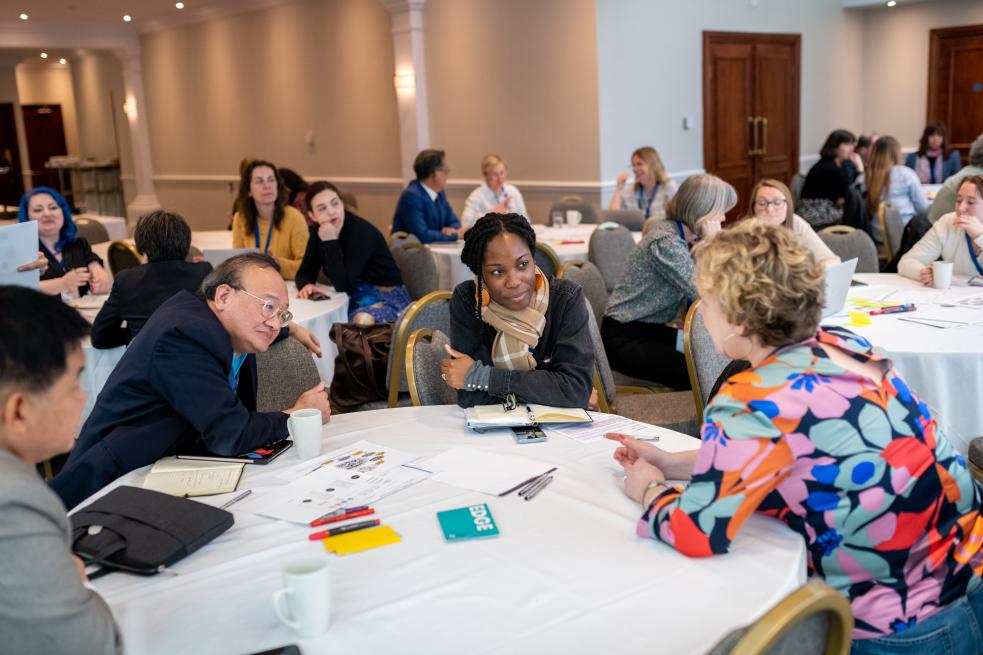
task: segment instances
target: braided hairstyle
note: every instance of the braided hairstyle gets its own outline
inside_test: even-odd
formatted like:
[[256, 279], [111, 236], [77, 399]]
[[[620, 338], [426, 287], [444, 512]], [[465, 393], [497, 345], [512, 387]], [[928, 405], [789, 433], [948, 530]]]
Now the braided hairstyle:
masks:
[[520, 214], [514, 213], [488, 213], [479, 219], [467, 232], [465, 236], [465, 242], [461, 255], [461, 260], [476, 276], [477, 294], [475, 306], [475, 318], [481, 321], [482, 276], [481, 272], [487, 244], [498, 235], [508, 233], [516, 235], [528, 245], [531, 255], [535, 255], [536, 234], [526, 218]]

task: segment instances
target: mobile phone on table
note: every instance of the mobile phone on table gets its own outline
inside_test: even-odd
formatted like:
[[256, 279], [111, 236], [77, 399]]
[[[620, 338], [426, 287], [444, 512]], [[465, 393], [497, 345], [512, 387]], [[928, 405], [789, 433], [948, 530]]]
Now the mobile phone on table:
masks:
[[331, 296], [326, 294], [322, 294], [318, 295], [312, 295], [309, 299], [313, 301], [321, 301], [328, 300], [332, 297]]
[[513, 436], [517, 444], [525, 444], [543, 442], [547, 441], [548, 437], [539, 427], [513, 427]]
[[287, 645], [285, 646], [251, 654], [254, 655], [301, 655], [298, 645]]

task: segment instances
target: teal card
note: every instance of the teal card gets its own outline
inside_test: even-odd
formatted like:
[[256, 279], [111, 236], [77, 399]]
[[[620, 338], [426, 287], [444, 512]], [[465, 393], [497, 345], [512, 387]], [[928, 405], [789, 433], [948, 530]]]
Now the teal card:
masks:
[[495, 536], [500, 533], [493, 519], [487, 504], [481, 504], [472, 506], [439, 512], [437, 516], [442, 530], [447, 541]]

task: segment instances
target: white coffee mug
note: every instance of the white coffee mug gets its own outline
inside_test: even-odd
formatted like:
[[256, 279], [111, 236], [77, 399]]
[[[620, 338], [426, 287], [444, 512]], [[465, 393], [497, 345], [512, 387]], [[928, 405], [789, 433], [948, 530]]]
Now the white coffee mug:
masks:
[[322, 426], [320, 410], [306, 408], [292, 412], [289, 417], [287, 423], [288, 430], [299, 458], [305, 460], [321, 455]]
[[273, 594], [273, 603], [276, 614], [283, 623], [297, 631], [300, 637], [315, 637], [327, 631], [330, 619], [330, 578], [327, 560], [321, 557], [309, 557], [288, 562], [283, 569], [283, 581], [284, 587]]
[[953, 272], [953, 262], [936, 261], [931, 263], [933, 279], [933, 285], [935, 289], [948, 289], [951, 284]]
[[566, 210], [566, 222], [568, 225], [575, 226], [579, 225], [582, 219], [582, 215], [580, 211], [576, 210]]

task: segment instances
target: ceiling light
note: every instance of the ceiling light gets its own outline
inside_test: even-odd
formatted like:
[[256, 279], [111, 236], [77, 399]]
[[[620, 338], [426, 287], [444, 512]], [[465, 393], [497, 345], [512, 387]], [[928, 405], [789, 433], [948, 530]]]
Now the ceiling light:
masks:
[[887, 2], [887, 6], [889, 7], [893, 7], [897, 4], [896, 0], [890, 0]]
[[179, 9], [179, 10], [184, 8], [184, 6], [185, 6], [183, 2], [177, 2], [175, 5], [176, 8]]
[[28, 14], [24, 13], [22, 13], [19, 15], [20, 19], [25, 21], [29, 18]]
[[60, 58], [59, 61], [60, 64], [63, 65], [67, 64], [67, 60], [64, 58]]
[[46, 59], [48, 58], [48, 54], [46, 52], [43, 52], [39, 54], [42, 59]]
[[132, 18], [129, 14], [123, 16], [123, 20], [126, 22], [130, 22], [132, 19]]

